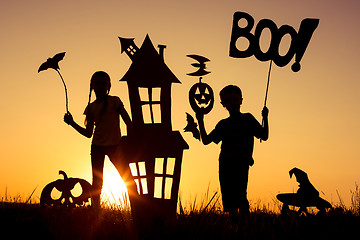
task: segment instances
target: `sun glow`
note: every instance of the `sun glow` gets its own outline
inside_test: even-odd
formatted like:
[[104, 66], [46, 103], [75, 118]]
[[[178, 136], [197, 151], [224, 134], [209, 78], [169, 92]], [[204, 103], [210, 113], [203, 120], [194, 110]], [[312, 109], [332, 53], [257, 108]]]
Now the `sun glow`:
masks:
[[129, 205], [128, 195], [126, 187], [117, 170], [116, 169], [108, 159], [106, 159], [105, 162], [104, 167], [103, 184], [102, 193], [101, 197], [102, 201], [105, 205], [108, 204], [112, 206], [115, 205], [126, 207], [130, 206]]

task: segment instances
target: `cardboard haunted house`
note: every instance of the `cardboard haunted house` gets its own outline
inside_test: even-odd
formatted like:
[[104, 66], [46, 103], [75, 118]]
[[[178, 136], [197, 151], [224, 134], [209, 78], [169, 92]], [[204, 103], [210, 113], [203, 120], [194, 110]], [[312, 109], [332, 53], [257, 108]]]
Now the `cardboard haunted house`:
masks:
[[164, 62], [164, 53], [165, 45], [158, 45], [159, 53], [154, 47], [148, 35], [147, 35], [141, 47], [136, 46], [133, 39], [119, 37], [121, 45], [121, 53], [125, 52], [133, 62], [121, 80], [127, 82], [133, 123], [133, 131], [124, 137], [125, 154], [133, 176], [135, 180], [140, 198], [136, 205], [132, 204], [136, 211], [142, 212], [145, 214], [168, 215], [175, 215], [176, 211], [181, 169], [183, 150], [189, 148], [179, 131], [173, 131], [171, 121], [171, 87], [172, 83], [181, 83]]

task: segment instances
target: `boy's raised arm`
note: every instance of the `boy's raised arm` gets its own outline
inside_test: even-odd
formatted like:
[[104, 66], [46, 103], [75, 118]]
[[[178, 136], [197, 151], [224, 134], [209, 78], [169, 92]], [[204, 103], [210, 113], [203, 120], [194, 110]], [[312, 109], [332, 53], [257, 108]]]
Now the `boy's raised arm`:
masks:
[[207, 145], [211, 143], [212, 141], [208, 134], [207, 133], [204, 124], [204, 114], [198, 113], [196, 113], [196, 117], [198, 121], [199, 128], [201, 139], [204, 145]]
[[267, 140], [269, 136], [269, 132], [268, 117], [269, 110], [268, 109], [265, 105], [262, 111], [263, 122], [263, 126], [262, 130], [263, 130], [261, 138], [261, 140], [265, 141]]

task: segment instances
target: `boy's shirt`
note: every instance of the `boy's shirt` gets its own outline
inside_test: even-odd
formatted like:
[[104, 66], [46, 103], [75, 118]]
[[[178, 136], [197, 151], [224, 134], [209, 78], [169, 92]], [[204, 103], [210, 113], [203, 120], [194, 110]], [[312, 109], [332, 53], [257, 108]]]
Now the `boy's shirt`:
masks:
[[215, 128], [209, 135], [213, 142], [217, 144], [222, 141], [220, 157], [219, 156], [220, 161], [224, 161], [221, 159], [242, 159], [247, 160], [249, 165], [253, 165], [254, 161], [252, 157], [253, 151], [254, 140], [254, 136], [259, 138], [261, 133], [262, 127], [258, 121], [254, 118], [252, 114], [248, 113], [241, 113], [227, 118], [222, 120], [217, 124]]

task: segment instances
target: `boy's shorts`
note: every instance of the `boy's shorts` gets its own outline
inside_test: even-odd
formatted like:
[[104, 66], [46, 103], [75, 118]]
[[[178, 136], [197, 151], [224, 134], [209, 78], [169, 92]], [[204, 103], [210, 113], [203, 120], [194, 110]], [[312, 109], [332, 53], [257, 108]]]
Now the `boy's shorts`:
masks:
[[237, 164], [221, 163], [220, 161], [219, 168], [219, 177], [222, 196], [223, 206], [225, 213], [232, 209], [245, 208], [249, 209], [249, 204], [247, 198], [247, 186], [248, 180], [249, 164]]

